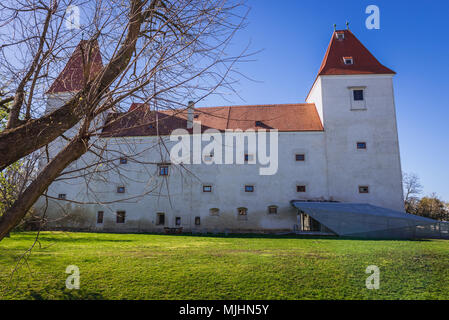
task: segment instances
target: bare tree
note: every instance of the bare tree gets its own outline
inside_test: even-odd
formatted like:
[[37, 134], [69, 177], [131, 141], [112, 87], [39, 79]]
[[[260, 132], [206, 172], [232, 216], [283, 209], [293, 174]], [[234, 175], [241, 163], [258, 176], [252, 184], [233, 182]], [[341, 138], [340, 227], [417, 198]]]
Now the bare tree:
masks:
[[403, 179], [404, 199], [406, 212], [411, 213], [415, 213], [417, 204], [419, 200], [418, 196], [422, 191], [422, 186], [420, 182], [419, 178], [416, 174], [412, 173], [403, 173]]
[[[232, 75], [234, 65], [243, 58], [243, 51], [233, 56], [228, 54], [230, 41], [237, 30], [242, 28], [246, 12], [244, 5], [237, 0], [124, 0], [97, 1], [81, 0], [30, 0], [23, 3], [13, 0], [0, 3], [0, 64], [2, 95], [1, 108], [7, 108], [8, 118], [6, 129], [0, 132], [0, 171], [32, 153], [46, 154], [47, 146], [57, 139], [64, 142], [64, 146], [54, 155], [46, 155], [47, 162], [3, 214], [0, 220], [0, 241], [19, 222], [52, 182], [60, 176], [67, 167], [88, 151], [100, 155], [97, 161], [102, 161], [102, 151], [95, 141], [103, 129], [105, 113], [120, 111], [120, 104], [129, 105], [132, 101], [155, 106], [160, 110], [177, 110], [184, 107], [186, 99], [198, 101], [222, 88], [230, 91], [234, 82]], [[75, 50], [81, 51], [82, 83], [61, 106], [49, 112], [45, 112], [45, 92]], [[68, 6], [80, 8], [83, 22], [79, 28], [69, 29], [65, 28]], [[97, 71], [94, 67], [96, 47], [101, 47], [102, 66]], [[118, 112], [112, 122], [122, 120]], [[69, 129], [73, 131], [71, 135], [65, 134]], [[5, 102], [12, 102], [8, 107]]]

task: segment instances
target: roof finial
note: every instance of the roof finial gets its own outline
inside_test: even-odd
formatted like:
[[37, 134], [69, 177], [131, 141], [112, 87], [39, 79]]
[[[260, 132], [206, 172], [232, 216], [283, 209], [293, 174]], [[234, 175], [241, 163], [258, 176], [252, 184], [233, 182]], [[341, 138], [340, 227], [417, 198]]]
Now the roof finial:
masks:
[[346, 29], [349, 30], [349, 21], [346, 21]]
[[336, 31], [336, 29], [337, 25], [335, 24], [332, 26], [334, 27], [334, 31]]

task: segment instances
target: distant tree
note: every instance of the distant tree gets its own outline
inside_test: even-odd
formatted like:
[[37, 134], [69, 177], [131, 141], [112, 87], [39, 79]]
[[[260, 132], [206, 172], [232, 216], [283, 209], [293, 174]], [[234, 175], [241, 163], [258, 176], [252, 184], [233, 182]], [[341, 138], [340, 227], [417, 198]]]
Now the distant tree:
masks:
[[426, 217], [442, 221], [449, 221], [449, 215], [448, 204], [443, 202], [435, 193], [428, 197], [424, 197], [417, 203], [416, 210], [415, 214]]
[[416, 174], [412, 173], [403, 173], [403, 185], [404, 193], [405, 209], [407, 213], [416, 214], [417, 206], [419, 202], [419, 199], [418, 195], [422, 193], [422, 186], [420, 182], [419, 178]]

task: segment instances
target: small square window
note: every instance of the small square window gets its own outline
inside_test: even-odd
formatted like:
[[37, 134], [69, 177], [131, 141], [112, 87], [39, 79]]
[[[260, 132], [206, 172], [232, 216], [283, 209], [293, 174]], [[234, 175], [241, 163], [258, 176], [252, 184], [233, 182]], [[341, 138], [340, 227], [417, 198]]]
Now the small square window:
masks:
[[212, 191], [212, 186], [208, 185], [204, 185], [203, 188], [203, 192], [206, 193], [211, 193]]
[[120, 159], [120, 164], [127, 164], [128, 161], [127, 158], [123, 157], [121, 158]]
[[344, 57], [343, 60], [344, 60], [344, 64], [347, 65], [353, 65], [354, 62], [352, 57]]
[[367, 186], [359, 186], [359, 193], [364, 194], [370, 193], [369, 192], [369, 187]]
[[219, 208], [212, 208], [210, 209], [209, 210], [209, 214], [212, 216], [219, 216], [220, 211]]
[[199, 217], [195, 217], [195, 225], [198, 225], [196, 226], [201, 225], [201, 218]]
[[357, 142], [357, 149], [363, 150], [367, 149], [367, 145], [366, 142]]
[[343, 40], [344, 38], [344, 33], [342, 32], [337, 32], [336, 34], [336, 38], [339, 40]]
[[97, 214], [97, 224], [103, 224], [104, 214], [104, 212], [102, 211], [98, 211]]
[[247, 216], [248, 209], [243, 207], [241, 207], [237, 209], [239, 217], [240, 216]]
[[181, 224], [181, 217], [177, 217], [176, 216], [175, 221], [176, 226], [180, 226]]
[[65, 200], [66, 198], [66, 194], [58, 194], [58, 199]]
[[117, 187], [117, 193], [125, 193], [125, 187], [121, 186]]
[[125, 219], [126, 213], [125, 211], [118, 211], [116, 217], [116, 223], [122, 224], [125, 223]]
[[157, 213], [157, 217], [156, 224], [159, 225], [165, 225], [165, 213]]
[[354, 101], [363, 101], [364, 99], [364, 91], [362, 90], [353, 90], [353, 95]]
[[295, 157], [296, 161], [301, 162], [305, 161], [305, 154], [296, 154]]
[[298, 185], [297, 188], [297, 192], [301, 192], [302, 193], [306, 192], [306, 186], [304, 185]]
[[254, 192], [254, 186], [252, 185], [246, 185], [245, 188], [245, 192], [250, 192], [250, 193]]
[[169, 166], [165, 165], [160, 165], [159, 168], [159, 175], [162, 176], [168, 176], [169, 172]]
[[271, 214], [277, 214], [278, 207], [276, 206], [269, 206], [268, 209], [268, 213]]

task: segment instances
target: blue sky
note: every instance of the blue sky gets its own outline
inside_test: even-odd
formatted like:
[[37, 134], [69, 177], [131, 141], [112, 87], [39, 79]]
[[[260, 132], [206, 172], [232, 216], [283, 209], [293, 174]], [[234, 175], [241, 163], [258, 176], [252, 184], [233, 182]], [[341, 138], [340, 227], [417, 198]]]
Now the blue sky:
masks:
[[[234, 39], [235, 47], [242, 47], [249, 43], [252, 50], [264, 49], [254, 57], [255, 61], [239, 64], [239, 71], [256, 81], [242, 79], [236, 88], [241, 96], [229, 96], [227, 101], [219, 97], [210, 97], [200, 105], [259, 104], [303, 102], [313, 82], [327, 47], [335, 22], [340, 30], [345, 28], [345, 21], [349, 21], [351, 30], [381, 63], [397, 72], [394, 83], [402, 166], [405, 172], [414, 172], [419, 176], [424, 187], [424, 195], [435, 192], [445, 200], [449, 201], [449, 27], [449, 1], [362, 1], [358, 0], [332, 1], [328, 0], [312, 1], [287, 0], [277, 1], [249, 0], [250, 10], [247, 28]], [[372, 4], [380, 8], [380, 30], [368, 30], [365, 26], [365, 21], [368, 16], [365, 12], [366, 7]]]

